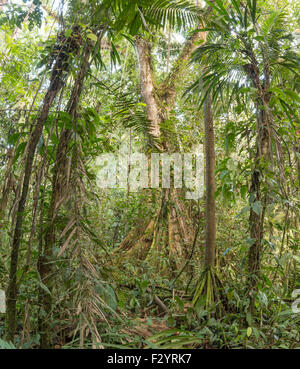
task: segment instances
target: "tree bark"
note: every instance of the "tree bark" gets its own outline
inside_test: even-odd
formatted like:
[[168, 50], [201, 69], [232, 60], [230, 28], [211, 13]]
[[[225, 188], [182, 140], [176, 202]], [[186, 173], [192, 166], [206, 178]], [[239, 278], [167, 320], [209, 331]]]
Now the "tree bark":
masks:
[[9, 280], [7, 291], [7, 316], [8, 338], [9, 340], [14, 341], [14, 337], [16, 325], [16, 311], [17, 289], [17, 277], [16, 277], [18, 266], [19, 247], [21, 242], [24, 212], [27, 198], [32, 171], [32, 167], [36, 148], [42, 134], [44, 125], [49, 113], [50, 107], [64, 84], [63, 79], [69, 68], [68, 57], [69, 59], [69, 52], [75, 51], [78, 45], [71, 35], [69, 39], [67, 39], [65, 45], [63, 45], [58, 53], [52, 72], [50, 81], [50, 85], [43, 101], [42, 111], [36, 123], [36, 125], [32, 133], [28, 144], [23, 183], [21, 196], [18, 205], [18, 209], [12, 245]]
[[[151, 50], [149, 42], [143, 38], [139, 37], [136, 38], [136, 44], [140, 70], [141, 88], [141, 93], [146, 104], [147, 117], [150, 123], [149, 132], [156, 142], [156, 146], [159, 151], [170, 152], [174, 152], [178, 145], [174, 144], [171, 148], [171, 144], [162, 138], [162, 133], [161, 124], [169, 118], [170, 113], [176, 102], [176, 88], [184, 75], [190, 56], [196, 47], [195, 43], [204, 36], [201, 32], [196, 32], [187, 40], [176, 62], [165, 80], [159, 85], [157, 85], [152, 67], [151, 54]], [[148, 256], [151, 249], [161, 249], [164, 244], [169, 246], [170, 259], [173, 259], [172, 265], [178, 266], [174, 260], [176, 258], [178, 263], [182, 263], [184, 258], [188, 253], [188, 247], [192, 244], [194, 231], [192, 223], [185, 206], [184, 201], [180, 198], [185, 192], [181, 190], [173, 189], [165, 192], [163, 196], [162, 205], [165, 210], [160, 209], [156, 217], [156, 221], [151, 220], [149, 224], [146, 228], [145, 234], [139, 235], [139, 239], [132, 241], [127, 237], [121, 245], [123, 249], [130, 244], [131, 248], [126, 255], [130, 257], [134, 254], [144, 259]], [[165, 230], [160, 229], [165, 220], [167, 224]], [[133, 236], [139, 232], [131, 232]]]
[[244, 66], [246, 72], [254, 87], [257, 89], [259, 97], [256, 103], [257, 114], [256, 125], [257, 132], [256, 139], [256, 153], [253, 172], [251, 178], [250, 196], [252, 196], [252, 204], [259, 201], [261, 210], [259, 212], [251, 206], [249, 219], [250, 237], [253, 241], [248, 253], [248, 292], [250, 299], [249, 311], [252, 315], [254, 312], [257, 289], [257, 284], [260, 272], [261, 253], [263, 237], [264, 215], [264, 209], [268, 196], [267, 194], [262, 194], [262, 183], [264, 179], [265, 168], [268, 164], [270, 156], [270, 126], [272, 119], [269, 113], [269, 107], [270, 95], [268, 91], [270, 84], [270, 73], [268, 65], [265, 60], [264, 77], [264, 85], [260, 80], [260, 73], [257, 61], [252, 50], [250, 48], [251, 64]]
[[214, 127], [211, 97], [209, 94], [204, 104], [204, 115], [205, 137], [206, 166], [206, 224], [205, 257], [205, 267], [215, 267], [216, 240], [216, 209], [215, 194], [216, 190], [215, 169], [216, 162], [215, 153], [215, 148]]
[[143, 97], [146, 104], [147, 113], [147, 117], [150, 123], [149, 131], [150, 135], [156, 139], [160, 138], [161, 133], [160, 128], [160, 124], [162, 120], [160, 114], [159, 108], [157, 102], [157, 95], [156, 91], [151, 59], [151, 50], [149, 42], [144, 39], [140, 37], [136, 37], [136, 44], [139, 62], [140, 75], [141, 87], [141, 93]]
[[248, 284], [250, 299], [250, 305], [249, 309], [251, 314], [254, 313], [257, 283], [259, 278], [260, 271], [262, 243], [264, 234], [263, 230], [264, 224], [264, 212], [263, 208], [265, 205], [264, 203], [267, 198], [267, 194], [262, 195], [261, 186], [263, 179], [264, 166], [268, 163], [269, 156], [268, 152], [270, 136], [269, 135], [269, 124], [267, 111], [268, 107], [265, 105], [266, 101], [260, 101], [256, 104], [261, 107], [257, 119], [257, 130], [258, 130], [256, 143], [257, 147], [257, 151], [255, 159], [255, 163], [251, 178], [251, 184], [250, 193], [253, 197], [253, 203], [260, 202], [261, 206], [261, 210], [258, 214], [251, 205], [249, 221], [250, 231], [250, 237], [254, 243], [250, 246], [248, 254]]
[[[42, 281], [51, 293], [53, 288], [53, 250], [55, 243], [55, 221], [58, 210], [65, 197], [69, 195], [69, 181], [70, 179], [68, 175], [69, 161], [68, 155], [69, 145], [74, 131], [70, 129], [63, 129], [61, 133], [57, 151], [52, 182], [51, 200], [48, 215], [48, 227], [45, 236], [45, 241], [44, 252], [39, 261], [39, 271]], [[83, 83], [89, 67], [89, 61], [93, 47], [90, 43], [84, 51], [81, 67], [74, 86], [69, 102], [67, 111], [74, 123], [77, 118], [77, 110], [79, 101], [83, 87]], [[51, 348], [51, 321], [52, 295], [42, 290], [40, 296], [40, 300], [41, 306], [45, 313], [40, 319], [39, 323], [41, 338], [41, 348]]]

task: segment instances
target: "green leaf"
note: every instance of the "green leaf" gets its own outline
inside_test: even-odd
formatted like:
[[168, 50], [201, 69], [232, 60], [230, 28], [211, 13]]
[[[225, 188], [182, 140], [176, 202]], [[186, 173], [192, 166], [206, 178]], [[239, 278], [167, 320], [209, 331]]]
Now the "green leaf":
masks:
[[256, 198], [256, 194], [255, 193], [251, 193], [249, 199], [249, 203], [252, 204]]
[[250, 247], [256, 242], [256, 239], [254, 238], [248, 238], [247, 237], [246, 242]]
[[237, 218], [238, 218], [242, 215], [249, 211], [250, 210], [250, 206], [248, 205], [244, 207], [241, 211], [236, 217]]
[[252, 206], [253, 211], [258, 215], [260, 215], [262, 210], [262, 206], [261, 201], [257, 201], [253, 203]]
[[249, 325], [253, 324], [252, 323], [252, 315], [249, 313], [251, 312], [247, 312], [246, 316], [246, 320]]
[[1, 339], [0, 340], [0, 349], [16, 349], [16, 348], [11, 342], [7, 342]]
[[242, 187], [241, 185], [241, 191], [240, 189], [241, 196], [244, 200], [246, 195], [246, 194], [248, 190], [248, 189], [247, 185], [243, 185]]
[[98, 38], [97, 37], [94, 33], [90, 33], [86, 35], [88, 36], [87, 37], [92, 40], [92, 41], [97, 42]]
[[247, 337], [250, 337], [252, 333], [252, 328], [250, 327], [248, 327], [247, 332]]
[[109, 284], [105, 284], [100, 281], [99, 280], [96, 286], [95, 287], [95, 291], [111, 309], [115, 311], [117, 307], [117, 299], [115, 293], [113, 289]]
[[51, 295], [51, 292], [50, 291], [45, 284], [40, 281], [39, 280], [39, 285], [47, 294]]
[[300, 97], [295, 91], [289, 90], [285, 90], [285, 93], [290, 96], [293, 100], [298, 102], [299, 104], [300, 102]]
[[64, 35], [66, 38], [70, 37], [72, 33], [72, 29], [68, 29], [64, 34]]
[[15, 156], [13, 162], [16, 163], [19, 157], [24, 153], [27, 143], [28, 142], [23, 142], [19, 144], [17, 148]]
[[13, 133], [15, 134], [11, 134], [8, 138], [8, 144], [13, 145], [15, 145], [21, 135], [19, 134], [21, 133]]
[[175, 296], [175, 300], [178, 304], [182, 312], [183, 310], [184, 312], [184, 304], [182, 300], [177, 296]]

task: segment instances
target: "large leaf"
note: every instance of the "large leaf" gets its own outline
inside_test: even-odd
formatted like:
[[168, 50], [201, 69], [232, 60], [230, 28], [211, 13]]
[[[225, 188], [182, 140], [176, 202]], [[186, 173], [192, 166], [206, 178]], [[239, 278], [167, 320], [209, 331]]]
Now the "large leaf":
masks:
[[98, 281], [97, 285], [95, 286], [95, 290], [96, 292], [99, 296], [111, 309], [115, 311], [117, 307], [117, 300], [116, 295], [113, 289], [109, 284]]

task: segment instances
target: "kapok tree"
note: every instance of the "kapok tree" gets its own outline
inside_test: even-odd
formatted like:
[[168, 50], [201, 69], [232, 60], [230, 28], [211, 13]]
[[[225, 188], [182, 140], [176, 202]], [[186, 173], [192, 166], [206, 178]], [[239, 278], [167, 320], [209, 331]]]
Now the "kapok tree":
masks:
[[[195, 236], [195, 228], [184, 200], [185, 190], [172, 188], [162, 190], [160, 207], [155, 217], [132, 230], [121, 244], [118, 250], [125, 252], [128, 258], [136, 257], [139, 259], [144, 260], [158, 254], [168, 257], [174, 270], [178, 269], [189, 255]], [[144, 33], [135, 37], [135, 43], [138, 57], [140, 77], [141, 94], [146, 105], [148, 133], [157, 152], [169, 154], [180, 151], [176, 136], [169, 140], [166, 130], [167, 123], [173, 119], [171, 115], [176, 103], [178, 87], [186, 73], [191, 55], [199, 42], [203, 41], [204, 33], [196, 31], [186, 41], [179, 56], [165, 79], [159, 84], [153, 66], [151, 43], [151, 38]]]

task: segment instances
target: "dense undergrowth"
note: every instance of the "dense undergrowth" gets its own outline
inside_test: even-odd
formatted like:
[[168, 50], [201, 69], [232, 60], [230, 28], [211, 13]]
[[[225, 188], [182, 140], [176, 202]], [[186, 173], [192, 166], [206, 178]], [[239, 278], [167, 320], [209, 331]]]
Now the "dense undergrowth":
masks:
[[[218, 0], [214, 1], [162, 0], [29, 1], [0, 1], [0, 348], [111, 348], [172, 349], [179, 348], [210, 349], [233, 349], [300, 348], [300, 260], [299, 253], [300, 113], [299, 4], [291, 0]], [[180, 162], [167, 168], [169, 185], [161, 172], [156, 177], [142, 171], [158, 158], [162, 168], [164, 156], [174, 160], [176, 154]], [[201, 157], [201, 178], [190, 182], [186, 173], [178, 186], [178, 166], [190, 174], [198, 169]], [[116, 158], [123, 159], [117, 175]], [[194, 156], [191, 164], [186, 164], [185, 158]]]

